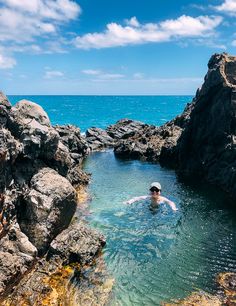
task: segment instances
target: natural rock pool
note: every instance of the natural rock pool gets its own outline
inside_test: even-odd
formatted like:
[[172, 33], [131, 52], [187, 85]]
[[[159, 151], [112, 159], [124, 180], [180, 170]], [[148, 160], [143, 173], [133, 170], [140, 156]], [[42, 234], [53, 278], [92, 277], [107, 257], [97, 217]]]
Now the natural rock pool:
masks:
[[[174, 171], [161, 168], [158, 164], [136, 161], [127, 161], [116, 159], [112, 151], [92, 153], [84, 162], [84, 169], [92, 174], [92, 181], [89, 187], [91, 198], [89, 206], [90, 214], [87, 218], [91, 225], [102, 232], [106, 236], [107, 244], [104, 250], [104, 256], [109, 272], [115, 280], [111, 305], [159, 305], [164, 301], [169, 301], [185, 297], [193, 291], [201, 289], [211, 293], [215, 292], [214, 280], [217, 273], [224, 271], [236, 271], [236, 210], [228, 204], [220, 190], [212, 190], [208, 187], [200, 185], [195, 187], [189, 186], [179, 181]], [[136, 196], [147, 194], [151, 181], [157, 181], [161, 182], [163, 190], [162, 194], [175, 202], [179, 210], [175, 213], [168, 207], [164, 205], [155, 212], [151, 212], [148, 207], [148, 202], [143, 201], [130, 205], [123, 204], [124, 201]]]

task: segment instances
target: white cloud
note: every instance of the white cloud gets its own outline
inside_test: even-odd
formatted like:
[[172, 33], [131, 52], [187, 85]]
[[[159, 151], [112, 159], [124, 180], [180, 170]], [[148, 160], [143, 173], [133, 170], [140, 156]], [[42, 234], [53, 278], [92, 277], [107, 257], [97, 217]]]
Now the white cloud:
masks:
[[4, 42], [11, 41], [19, 43], [31, 41], [36, 37], [40, 37], [56, 33], [58, 28], [61, 24], [74, 19], [79, 15], [81, 11], [80, 7], [76, 2], [68, 0], [19, 0], [0, 0], [0, 5], [3, 5], [0, 9], [0, 41]]
[[100, 75], [102, 72], [99, 70], [88, 69], [81, 71], [85, 74], [90, 75]]
[[77, 48], [86, 49], [96, 48], [96, 49], [113, 47], [131, 45], [148, 43], [153, 42], [159, 43], [169, 41], [173, 39], [180, 38], [206, 37], [214, 34], [214, 29], [224, 20], [219, 16], [200, 16], [195, 18], [190, 16], [183, 15], [176, 19], [172, 19], [157, 23], [140, 24], [135, 16], [125, 23], [129, 24], [125, 26], [115, 23], [111, 23], [106, 26], [106, 30], [101, 33], [89, 33], [75, 38], [74, 43]]
[[124, 75], [122, 74], [118, 74], [104, 73], [105, 74], [101, 74], [99, 77], [100, 79], [107, 80], [112, 80], [124, 78]]
[[213, 7], [217, 10], [217, 11], [226, 13], [230, 15], [236, 15], [236, 0], [225, 0], [221, 5]]
[[123, 74], [113, 73], [107, 73], [100, 70], [88, 69], [84, 70], [82, 70], [82, 74], [83, 72], [84, 74], [96, 77], [96, 80], [111, 80], [120, 79], [124, 77], [124, 75]]
[[136, 17], [132, 17], [131, 19], [126, 21], [127, 25], [135, 27], [139, 27], [140, 25], [140, 24], [137, 19]]
[[7, 56], [3, 55], [5, 54], [0, 54], [0, 69], [9, 69], [13, 68], [16, 64], [16, 60], [14, 58]]
[[143, 73], [137, 72], [138, 73], [134, 73], [133, 76], [134, 79], [143, 79], [144, 75]]
[[60, 71], [56, 71], [50, 70], [48, 71], [46, 71], [44, 77], [46, 79], [51, 79], [57, 77], [63, 77], [64, 75], [64, 73]]
[[19, 0], [1, 0], [1, 2], [10, 8], [16, 10], [30, 14], [38, 17], [50, 19], [55, 20], [63, 21], [75, 19], [81, 11], [80, 7], [75, 1], [67, 0]]

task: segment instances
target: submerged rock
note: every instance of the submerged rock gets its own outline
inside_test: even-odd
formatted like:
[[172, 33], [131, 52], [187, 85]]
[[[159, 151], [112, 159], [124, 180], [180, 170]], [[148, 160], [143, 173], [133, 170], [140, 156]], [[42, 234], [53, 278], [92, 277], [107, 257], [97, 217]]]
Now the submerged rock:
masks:
[[204, 292], [199, 292], [201, 293], [195, 292], [197, 293], [192, 293], [190, 296], [185, 299], [171, 303], [163, 303], [163, 306], [178, 306], [176, 305], [183, 306], [222, 306], [224, 305], [222, 300], [221, 299], [217, 297]]

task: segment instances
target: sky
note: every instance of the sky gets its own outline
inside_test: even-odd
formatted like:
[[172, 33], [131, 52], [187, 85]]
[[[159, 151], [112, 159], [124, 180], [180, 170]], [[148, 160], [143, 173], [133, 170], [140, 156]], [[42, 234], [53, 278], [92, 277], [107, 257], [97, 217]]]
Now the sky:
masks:
[[0, 88], [5, 94], [42, 95], [68, 95], [194, 95], [197, 89], [202, 83], [207, 70], [207, 63], [212, 54], [225, 52], [236, 55], [236, 0], [214, 0], [206, 1], [168, 0], [31, 0], [0, 0]]

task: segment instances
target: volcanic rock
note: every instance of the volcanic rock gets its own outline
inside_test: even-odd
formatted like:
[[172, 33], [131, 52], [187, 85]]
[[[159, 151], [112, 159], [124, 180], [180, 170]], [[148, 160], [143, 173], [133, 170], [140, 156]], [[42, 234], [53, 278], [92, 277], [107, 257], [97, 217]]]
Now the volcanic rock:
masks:
[[6, 294], [8, 289], [12, 288], [15, 283], [20, 280], [20, 279], [33, 264], [35, 260], [37, 254], [37, 250], [29, 241], [26, 235], [21, 232], [17, 223], [13, 224], [8, 233], [1, 239], [0, 250], [0, 267], [1, 271], [0, 276], [0, 296]]
[[51, 126], [50, 121], [45, 111], [38, 105], [32, 102], [25, 100], [21, 100], [23, 101], [18, 102], [15, 106], [11, 108], [10, 113], [9, 122], [8, 126], [12, 133], [23, 145], [23, 154], [27, 157], [33, 159], [37, 158], [48, 159], [52, 159], [54, 156], [58, 146], [59, 136], [57, 132]]
[[105, 238], [100, 234], [81, 223], [75, 223], [59, 234], [52, 242], [49, 251], [49, 256], [59, 256], [63, 260], [63, 264], [69, 264], [75, 262], [82, 264], [82, 265], [91, 263], [91, 262], [105, 244]]
[[68, 180], [58, 174], [55, 170], [48, 168], [42, 168], [31, 179], [29, 192], [25, 196], [18, 213], [18, 218], [22, 231], [28, 236], [30, 241], [36, 246], [40, 253], [44, 253], [51, 242], [60, 232], [68, 226], [75, 212], [76, 206], [76, 192]]
[[79, 128], [71, 125], [60, 126], [58, 125], [56, 126], [55, 127], [56, 131], [58, 132], [60, 136], [60, 140], [68, 149], [71, 157], [77, 164], [82, 162], [83, 158], [87, 156], [89, 152], [89, 148], [87, 143], [83, 136], [81, 135], [80, 130]]
[[104, 130], [100, 128], [98, 128], [92, 127], [86, 131], [86, 140], [91, 150], [94, 151], [102, 150], [106, 148], [113, 147], [114, 145], [114, 139]]
[[236, 58], [223, 53], [213, 55], [208, 64], [209, 69], [202, 87], [198, 90], [194, 99], [194, 106], [190, 115], [190, 119], [178, 141], [177, 149], [178, 159], [177, 169], [180, 175], [185, 178], [189, 178], [194, 177], [199, 179], [203, 179], [210, 183], [220, 187], [231, 195], [235, 200], [236, 196]]

